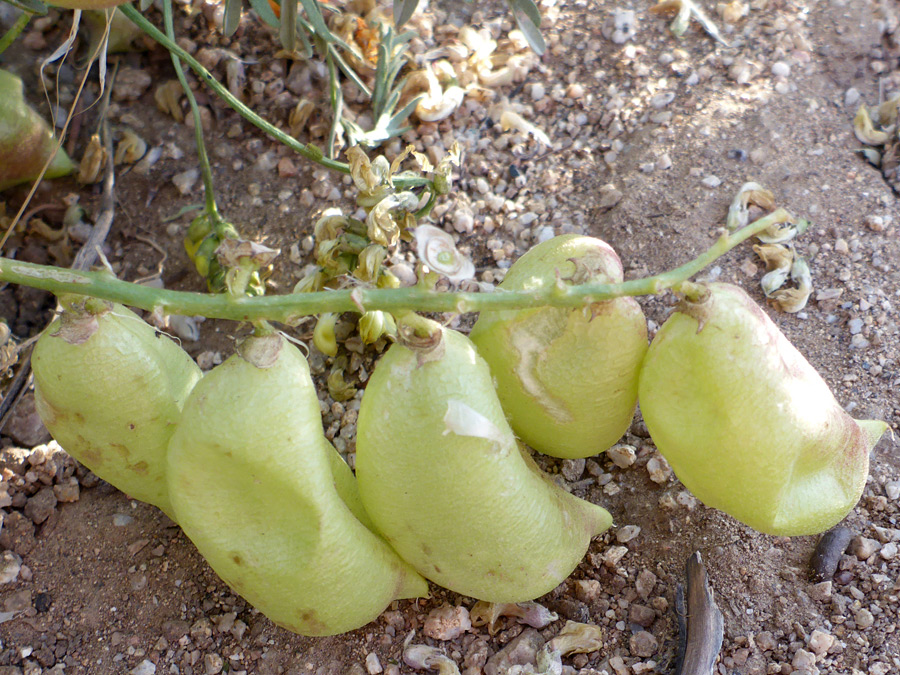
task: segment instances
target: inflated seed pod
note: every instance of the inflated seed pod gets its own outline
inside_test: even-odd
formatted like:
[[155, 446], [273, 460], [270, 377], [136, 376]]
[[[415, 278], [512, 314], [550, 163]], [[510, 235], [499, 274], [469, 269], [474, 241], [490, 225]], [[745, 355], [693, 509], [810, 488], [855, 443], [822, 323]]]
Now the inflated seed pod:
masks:
[[318, 400], [306, 360], [299, 351], [278, 335], [248, 338], [237, 354], [208, 373], [190, 395], [168, 451], [168, 482], [177, 521], [218, 575], [238, 593], [277, 624], [289, 630], [313, 637], [350, 631], [372, 621], [395, 599], [427, 595], [427, 583], [369, 528], [351, 471], [324, 436]]
[[825, 531], [843, 518], [855, 506], [865, 485], [870, 451], [888, 426], [881, 421], [855, 421], [840, 407], [825, 382], [754, 301], [740, 287], [716, 282], [700, 288], [680, 305], [655, 336], [643, 365], [639, 390], [641, 409], [650, 434], [680, 480], [706, 505], [719, 509], [761, 532], [779, 535], [804, 535]]
[[132, 497], [153, 504], [172, 516], [165, 479], [165, 458], [169, 439], [180, 416], [184, 400], [202, 374], [198, 366], [178, 345], [125, 307], [88, 299], [79, 307], [70, 307], [48, 328], [35, 345], [32, 360], [35, 382], [36, 407], [46, 427], [63, 448], [99, 476]]
[[609, 528], [612, 516], [604, 509], [565, 492], [538, 468], [514, 438], [492, 386], [490, 370], [466, 336], [444, 329], [440, 345], [428, 354], [395, 343], [378, 364], [366, 387], [358, 418], [356, 467], [361, 499], [376, 526], [394, 548], [424, 576], [453, 591], [490, 602], [515, 602], [531, 600], [549, 591], [566, 578], [582, 558], [592, 537]]
[[[0, 69], [0, 190], [36, 179], [53, 151], [56, 141], [48, 124], [25, 100], [22, 80], [10, 72]], [[63, 149], [59, 149], [47, 169], [44, 178], [53, 178], [66, 175], [74, 171], [74, 165]]]
[[[637, 302], [629, 296], [578, 308], [543, 308], [482, 312], [469, 336], [491, 368], [500, 401], [515, 433], [535, 450], [559, 458], [584, 458], [603, 452], [616, 442], [630, 426], [636, 405], [639, 368], [648, 344], [645, 318]], [[615, 283], [623, 281], [622, 263], [612, 248], [600, 239], [576, 235], [563, 235], [538, 244], [512, 265], [499, 288], [506, 290], [536, 290], [558, 283], [558, 276], [580, 284], [590, 281]]]

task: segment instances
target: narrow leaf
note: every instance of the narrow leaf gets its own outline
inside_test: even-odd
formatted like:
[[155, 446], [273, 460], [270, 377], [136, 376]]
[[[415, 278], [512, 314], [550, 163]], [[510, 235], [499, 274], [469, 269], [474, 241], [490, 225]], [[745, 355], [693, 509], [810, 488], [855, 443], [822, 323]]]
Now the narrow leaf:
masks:
[[537, 27], [539, 27], [542, 19], [539, 9], [533, 0], [509, 0], [513, 11], [517, 13], [520, 12], [529, 18], [532, 23]]
[[274, 28], [278, 28], [280, 25], [280, 20], [275, 14], [267, 0], [249, 0], [251, 7], [265, 23]]
[[226, 0], [224, 14], [224, 34], [228, 37], [232, 36], [236, 31], [240, 21], [242, 10], [242, 0]]
[[544, 54], [546, 50], [546, 44], [542, 36], [539, 28], [541, 20], [540, 14], [536, 6], [532, 0], [509, 0], [510, 7], [517, 25], [531, 48], [539, 56]]
[[48, 11], [47, 5], [39, 0], [1, 0], [4, 2], [24, 11], [40, 15], [46, 15]]
[[294, 52], [296, 45], [297, 0], [282, 0], [281, 9], [281, 22], [279, 36], [282, 46], [290, 52]]
[[410, 19], [419, 4], [419, 0], [394, 0], [393, 5], [393, 13], [396, 27], [399, 28]]
[[353, 68], [349, 66], [336, 49], [331, 48], [330, 51], [341, 70], [367, 97], [371, 98], [372, 93]]
[[326, 42], [332, 42], [336, 39], [329, 29], [326, 24], [317, 0], [299, 0], [314, 30], [315, 34]]

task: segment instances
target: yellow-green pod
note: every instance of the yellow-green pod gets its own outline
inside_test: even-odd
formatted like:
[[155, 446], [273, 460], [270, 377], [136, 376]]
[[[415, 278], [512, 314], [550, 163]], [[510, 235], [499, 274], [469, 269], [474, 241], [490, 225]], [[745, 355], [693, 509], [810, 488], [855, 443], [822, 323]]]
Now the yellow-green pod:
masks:
[[309, 636], [332, 635], [355, 629], [375, 619], [395, 599], [427, 595], [427, 583], [369, 528], [351, 471], [323, 435], [319, 404], [306, 360], [299, 351], [278, 335], [249, 338], [237, 354], [208, 373], [191, 394], [169, 448], [168, 476], [171, 498], [179, 524], [220, 578], [279, 626]]
[[185, 399], [202, 374], [198, 366], [178, 345], [125, 307], [88, 300], [94, 311], [67, 309], [38, 340], [32, 356], [37, 410], [49, 431], [65, 450], [101, 477], [132, 497], [153, 504], [172, 516], [165, 479], [165, 454]]
[[[50, 127], [44, 120], [25, 100], [22, 80], [10, 72], [0, 69], [0, 160], [0, 190], [36, 179], [51, 155], [57, 142]], [[60, 148], [47, 168], [44, 178], [54, 178], [70, 174], [75, 169], [74, 165], [64, 150]]]
[[694, 300], [685, 299], [655, 336], [645, 360], [640, 379], [640, 407], [651, 436], [679, 478], [705, 505], [722, 510], [761, 532], [777, 535], [805, 535], [823, 532], [844, 518], [857, 502], [866, 483], [870, 451], [888, 426], [883, 421], [855, 421], [841, 408], [826, 383], [755, 302], [741, 289], [727, 283], [712, 283]]
[[428, 579], [461, 594], [492, 602], [526, 602], [550, 591], [569, 575], [586, 552], [591, 538], [611, 526], [610, 513], [566, 492], [540, 471], [519, 445], [507, 423], [492, 384], [489, 368], [466, 336], [444, 329], [440, 344], [427, 357], [398, 343], [392, 346], [378, 364], [367, 385], [358, 418], [356, 468], [362, 502], [376, 526], [398, 553]]
[[[636, 301], [628, 296], [577, 308], [544, 307], [524, 310], [482, 311], [469, 337], [490, 366], [500, 400], [515, 433], [535, 450], [555, 457], [582, 458], [602, 453], [617, 441], [630, 426], [636, 405], [639, 369], [648, 345], [645, 317]], [[600, 239], [576, 235], [562, 235], [535, 246], [511, 266], [499, 289], [515, 291], [541, 290], [565, 280], [575, 283], [617, 283], [623, 280], [622, 264], [613, 249]]]

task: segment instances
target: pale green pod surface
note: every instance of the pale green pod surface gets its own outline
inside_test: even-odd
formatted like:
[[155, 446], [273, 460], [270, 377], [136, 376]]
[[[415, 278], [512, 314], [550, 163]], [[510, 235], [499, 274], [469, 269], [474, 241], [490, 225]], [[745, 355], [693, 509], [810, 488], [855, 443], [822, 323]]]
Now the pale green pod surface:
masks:
[[[56, 142], [49, 126], [44, 120], [24, 99], [23, 84], [20, 78], [5, 70], [0, 70], [0, 190], [37, 178], [44, 164], [50, 156]], [[74, 166], [64, 150], [60, 149], [48, 168], [44, 178], [53, 178], [69, 174], [74, 170]]]
[[[356, 516], [363, 516], [353, 474], [323, 435], [319, 404], [305, 357], [278, 335], [247, 340], [242, 351], [208, 373], [191, 394], [170, 445], [168, 460], [169, 488], [178, 523], [218, 575], [237, 592], [279, 626], [312, 637], [350, 631], [374, 620], [394, 599], [427, 595], [427, 583]], [[258, 353], [268, 353], [271, 358], [259, 360]]]
[[[615, 443], [630, 426], [636, 406], [639, 369], [648, 345], [646, 321], [638, 303], [629, 296], [580, 308], [546, 308], [481, 312], [470, 336], [482, 357], [489, 363], [500, 400], [515, 433], [533, 448], [552, 457], [583, 458], [601, 453]], [[563, 235], [537, 245], [513, 264], [499, 288], [506, 290], [537, 290], [557, 283], [557, 273], [576, 282], [622, 282], [622, 264], [611, 247], [599, 239], [575, 235]]]
[[367, 385], [358, 419], [356, 468], [362, 502], [375, 524], [399, 554], [426, 577], [455, 592], [491, 602], [515, 602], [531, 600], [553, 589], [571, 573], [586, 551], [591, 538], [610, 527], [611, 515], [600, 507], [570, 495], [544, 476], [519, 446], [505, 418], [493, 388], [489, 368], [468, 339], [455, 331], [443, 330], [443, 355], [420, 363], [418, 354], [396, 343], [379, 362]]
[[36, 407], [46, 427], [63, 448], [99, 476], [132, 497], [153, 504], [172, 516], [165, 478], [165, 458], [168, 444], [188, 394], [202, 375], [198, 365], [176, 344], [122, 305], [115, 305], [99, 314], [74, 314], [68, 310], [44, 332], [36, 344], [32, 357]]
[[837, 402], [826, 383], [755, 302], [741, 288], [723, 283], [708, 284], [709, 293], [696, 302], [684, 300], [654, 338], [642, 368], [639, 392], [641, 409], [650, 434], [680, 480], [706, 505], [722, 510], [761, 532], [779, 535], [802, 535], [822, 532], [840, 521], [857, 503], [866, 481], [870, 451], [887, 427], [882, 421], [854, 421]]

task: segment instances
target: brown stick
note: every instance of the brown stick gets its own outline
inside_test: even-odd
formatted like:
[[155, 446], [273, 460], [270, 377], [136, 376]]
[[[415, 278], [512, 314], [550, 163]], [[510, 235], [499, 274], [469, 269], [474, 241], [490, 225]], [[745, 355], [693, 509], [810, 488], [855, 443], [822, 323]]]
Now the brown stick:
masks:
[[686, 598], [684, 585], [679, 584], [676, 591], [676, 612], [679, 629], [678, 655], [676, 663], [675, 675], [711, 675], [723, 641], [724, 625], [723, 615], [715, 603], [712, 590], [709, 586], [707, 573], [698, 550], [686, 562]]

